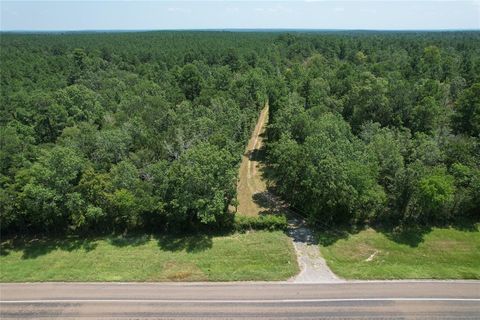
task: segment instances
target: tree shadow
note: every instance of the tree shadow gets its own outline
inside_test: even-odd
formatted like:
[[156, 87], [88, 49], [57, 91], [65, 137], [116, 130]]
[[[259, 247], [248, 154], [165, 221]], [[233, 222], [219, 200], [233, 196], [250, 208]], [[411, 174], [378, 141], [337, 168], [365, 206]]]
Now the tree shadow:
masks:
[[113, 245], [118, 247], [135, 246], [139, 246], [144, 244], [151, 240], [151, 236], [149, 235], [137, 235], [135, 236], [120, 236], [112, 238], [109, 239], [109, 243]]
[[323, 246], [330, 246], [334, 244], [338, 241], [343, 239], [347, 239], [351, 236], [357, 234], [366, 228], [365, 226], [361, 225], [346, 225], [338, 227], [333, 227], [329, 229], [325, 228], [317, 229], [315, 230], [316, 236], [317, 234], [318, 243]]
[[260, 207], [264, 209], [258, 212], [259, 216], [270, 215], [284, 215], [289, 219], [292, 215], [288, 207], [280, 198], [275, 195], [273, 188], [268, 187], [266, 191], [260, 192], [253, 195], [253, 201]]
[[265, 151], [264, 147], [261, 147], [263, 148], [250, 150], [245, 153], [245, 157], [246, 155], [251, 161], [255, 161], [262, 162], [265, 160]]
[[351, 234], [345, 231], [329, 230], [327, 231], [317, 231], [316, 233], [318, 241], [319, 244], [325, 247], [330, 246], [334, 244], [339, 240], [348, 238]]
[[[329, 228], [325, 226], [311, 226], [314, 232], [319, 244], [323, 246], [331, 246], [341, 239], [345, 239], [366, 229], [367, 225], [353, 223], [350, 225], [333, 225]], [[431, 231], [431, 227], [404, 227], [406, 226], [398, 227], [371, 226], [373, 229], [386, 235], [387, 238], [393, 241], [415, 247], [421, 243], [425, 234]], [[276, 192], [274, 184], [272, 185], [264, 192], [255, 194], [253, 197], [254, 202], [265, 209], [261, 214], [285, 214], [290, 218], [292, 215], [288, 207], [281, 199], [275, 196]], [[268, 181], [275, 181], [273, 177], [274, 173], [273, 169], [266, 163], [262, 167], [262, 177]], [[464, 224], [464, 228], [472, 228], [468, 224]]]
[[184, 250], [189, 253], [194, 253], [204, 251], [212, 247], [212, 236], [209, 234], [196, 234], [194, 235], [184, 235], [180, 236], [172, 235], [159, 235], [155, 237], [157, 241], [158, 245], [162, 250], [175, 252]]
[[417, 247], [424, 241], [425, 237], [428, 233], [432, 232], [434, 227], [443, 228], [452, 228], [460, 231], [469, 232], [480, 232], [478, 222], [472, 221], [463, 221], [458, 223], [439, 225], [425, 225], [421, 226], [415, 225], [356, 225], [354, 224], [350, 226], [334, 226], [330, 229], [323, 228], [321, 229], [315, 229], [319, 244], [323, 246], [330, 246], [343, 239], [347, 239], [351, 236], [370, 228], [377, 232], [382, 234], [388, 239], [396, 243], [407, 245], [413, 248]]
[[198, 234], [192, 235], [177, 234], [153, 235], [146, 234], [110, 237], [106, 236], [94, 238], [67, 237], [63, 239], [41, 238], [40, 239], [34, 238], [29, 239], [23, 238], [14, 238], [2, 241], [0, 244], [0, 256], [7, 256], [13, 252], [22, 252], [22, 259], [34, 259], [47, 254], [55, 250], [59, 250], [71, 252], [77, 250], [83, 250], [87, 252], [97, 249], [98, 244], [98, 240], [105, 240], [110, 244], [117, 247], [133, 247], [140, 246], [152, 240], [152, 238], [156, 240], [159, 248], [168, 251], [179, 251], [184, 250], [189, 253], [200, 252], [208, 249], [212, 247], [212, 234]]
[[262, 191], [264, 192], [259, 192], [252, 195], [252, 198], [255, 204], [257, 204], [259, 207], [269, 209], [273, 209], [275, 206], [275, 204], [270, 193], [267, 191]]
[[39, 239], [33, 238], [35, 239], [12, 239], [2, 242], [0, 246], [0, 254], [3, 256], [9, 255], [13, 251], [22, 251], [22, 259], [33, 259], [46, 254], [55, 250], [61, 250], [70, 252], [76, 250], [83, 250], [87, 252], [94, 250], [98, 245], [95, 239], [85, 238], [86, 239], [76, 238], [54, 239], [43, 238]]
[[411, 247], [416, 247], [424, 241], [424, 236], [432, 230], [432, 228], [427, 226], [410, 226], [408, 227], [375, 225], [371, 226], [367, 225], [352, 225], [350, 226], [334, 227], [328, 230], [325, 229], [316, 231], [319, 241], [322, 246], [330, 246], [343, 239], [348, 239], [349, 237], [371, 228], [377, 232], [386, 236], [386, 238], [397, 243], [407, 245]]
[[476, 232], [480, 232], [480, 221], [473, 219], [468, 219], [464, 218], [466, 219], [461, 219], [457, 220], [454, 224], [451, 224], [451, 227], [455, 228], [457, 230], [461, 231]]
[[428, 226], [396, 226], [392, 227], [378, 226], [371, 227], [376, 231], [383, 234], [390, 240], [395, 242], [399, 244], [403, 244], [413, 248], [418, 247], [424, 240], [424, 236], [428, 233], [432, 231], [432, 227]]
[[456, 230], [467, 232], [479, 232], [478, 222], [471, 220], [466, 219], [448, 223], [440, 224], [420, 225], [410, 224], [410, 225], [372, 226], [374, 230], [383, 234], [389, 239], [397, 243], [407, 245], [411, 247], [418, 247], [424, 240], [425, 235], [431, 232], [435, 227], [440, 228], [452, 228]]

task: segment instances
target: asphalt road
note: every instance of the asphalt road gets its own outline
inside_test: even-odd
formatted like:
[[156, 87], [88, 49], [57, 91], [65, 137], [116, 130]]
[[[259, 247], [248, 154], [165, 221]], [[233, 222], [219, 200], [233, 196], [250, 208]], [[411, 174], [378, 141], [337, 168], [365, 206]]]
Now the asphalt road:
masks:
[[174, 283], [169, 284], [149, 283], [44, 283], [0, 284], [0, 314], [2, 319], [90, 319], [102, 318], [111, 319], [139, 319], [144, 318], [167, 319], [250, 319], [254, 318], [271, 319], [401, 319], [409, 318], [420, 319], [480, 319], [480, 282], [468, 281], [459, 282], [354, 282], [331, 284], [257, 283]]

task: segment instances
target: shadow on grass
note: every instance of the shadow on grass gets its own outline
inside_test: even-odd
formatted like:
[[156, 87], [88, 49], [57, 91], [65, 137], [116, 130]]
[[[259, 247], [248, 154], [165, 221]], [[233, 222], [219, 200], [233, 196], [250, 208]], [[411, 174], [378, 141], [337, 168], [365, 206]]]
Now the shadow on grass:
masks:
[[373, 227], [374, 230], [385, 235], [388, 239], [397, 243], [407, 245], [412, 248], [416, 247], [424, 241], [424, 236], [432, 231], [432, 227], [428, 226], [408, 226], [400, 227], [402, 226], [390, 227], [386, 227], [380, 226], [378, 227]]
[[96, 240], [94, 239], [67, 238], [63, 239], [51, 239], [44, 238], [40, 239], [13, 239], [2, 242], [0, 246], [0, 255], [4, 256], [8, 255], [12, 251], [23, 251], [22, 259], [34, 259], [55, 250], [61, 250], [70, 252], [72, 251], [81, 249], [87, 252], [94, 250], [97, 246]]
[[208, 249], [212, 248], [212, 235], [208, 234], [197, 234], [193, 235], [185, 235], [181, 236], [171, 235], [160, 235], [155, 237], [157, 241], [158, 245], [162, 250], [175, 252], [184, 250], [189, 253], [194, 253], [204, 251]]
[[253, 198], [254, 203], [256, 203], [259, 207], [267, 209], [273, 209], [277, 206], [271, 195], [269, 191], [262, 191], [264, 192], [260, 192], [253, 194], [252, 198]]
[[82, 238], [69, 236], [61, 239], [47, 238], [20, 239], [16, 238], [5, 240], [0, 243], [0, 256], [7, 256], [14, 251], [22, 251], [22, 259], [34, 259], [47, 254], [55, 250], [59, 250], [71, 252], [77, 250], [83, 250], [87, 252], [97, 249], [98, 241], [103, 240], [116, 247], [133, 247], [140, 246], [145, 244], [153, 239], [157, 241], [158, 249], [166, 251], [180, 251], [184, 250], [190, 253], [199, 252], [212, 248], [212, 234], [198, 234], [190, 235], [177, 234], [179, 235], [153, 235], [145, 234], [121, 236], [105, 236]]
[[[403, 228], [395, 227], [389, 228], [379, 226], [381, 227], [370, 227], [377, 232], [384, 234], [389, 240], [412, 247], [416, 247], [423, 242], [424, 235], [431, 231], [431, 227], [417, 227]], [[347, 239], [351, 236], [355, 235], [362, 231], [366, 230], [368, 226], [362, 226], [360, 227], [333, 227], [329, 230], [317, 230], [316, 233], [317, 234], [319, 243], [323, 246], [329, 246], [333, 245], [340, 240]]]
[[144, 244], [151, 240], [151, 236], [149, 235], [138, 235], [134, 236], [120, 236], [108, 239], [109, 243], [115, 246], [120, 247], [135, 246], [139, 246]]
[[424, 240], [425, 236], [432, 231], [434, 227], [443, 228], [452, 228], [456, 230], [467, 232], [479, 232], [478, 222], [472, 221], [461, 221], [463, 222], [453, 224], [433, 226], [417, 226], [413, 225], [407, 226], [384, 226], [380, 225], [372, 226], [359, 226], [337, 227], [327, 230], [316, 230], [319, 243], [323, 246], [330, 246], [334, 244], [338, 241], [349, 237], [369, 228], [371, 228], [377, 232], [385, 235], [387, 239], [399, 244], [403, 244], [413, 248], [418, 247]]
[[340, 240], [349, 238], [351, 235], [355, 235], [365, 229], [362, 226], [361, 228], [355, 227], [348, 227], [344, 227], [328, 229], [318, 229], [314, 231], [317, 237], [319, 244], [323, 246], [330, 246], [334, 244]]
[[416, 247], [424, 241], [424, 236], [429, 233], [435, 228], [451, 228], [459, 231], [470, 232], [479, 232], [477, 221], [469, 220], [460, 220], [455, 222], [436, 225], [413, 225], [401, 226], [385, 227], [381, 226], [377, 227], [373, 227], [374, 230], [383, 234], [389, 239], [397, 243], [407, 245], [411, 247]]

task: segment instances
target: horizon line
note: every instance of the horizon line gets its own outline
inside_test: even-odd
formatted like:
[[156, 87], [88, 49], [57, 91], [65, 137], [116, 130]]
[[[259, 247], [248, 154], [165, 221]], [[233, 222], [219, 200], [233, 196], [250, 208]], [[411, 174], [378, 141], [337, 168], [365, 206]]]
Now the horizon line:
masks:
[[14, 29], [0, 30], [0, 33], [79, 33], [98, 32], [113, 33], [136, 32], [151, 32], [174, 31], [226, 31], [233, 32], [237, 31], [241, 32], [250, 31], [261, 31], [265, 32], [272, 31], [270, 32], [281, 31], [329, 31], [340, 32], [344, 31], [393, 32], [448, 32], [471, 31], [480, 31], [480, 28], [446, 28], [442, 29], [438, 28], [432, 29], [381, 29], [359, 28], [291, 28], [285, 27], [287, 28], [180, 28], [148, 29], [150, 28], [142, 29], [64, 29], [60, 30], [50, 29], [41, 29], [37, 30], [27, 29]]

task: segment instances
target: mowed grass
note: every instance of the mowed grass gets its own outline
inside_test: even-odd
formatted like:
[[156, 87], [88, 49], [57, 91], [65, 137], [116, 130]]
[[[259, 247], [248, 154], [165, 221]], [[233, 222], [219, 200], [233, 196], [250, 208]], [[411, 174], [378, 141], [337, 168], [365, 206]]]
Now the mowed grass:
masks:
[[464, 231], [453, 229], [443, 229], [435, 228], [423, 234], [413, 231], [398, 235], [390, 233], [381, 233], [371, 229], [364, 230], [356, 234], [331, 241], [332, 239], [324, 234], [320, 234], [321, 243], [320, 250], [332, 270], [338, 275], [347, 279], [480, 279], [480, 233], [477, 225], [474, 230]]
[[128, 238], [107, 237], [92, 239], [78, 239], [18, 241], [3, 241], [0, 259], [0, 282], [39, 281], [225, 281], [248, 280], [284, 280], [299, 272], [293, 247], [289, 238], [283, 232], [258, 232], [239, 233], [226, 236], [187, 236], [183, 237], [163, 236], [140, 236]]

